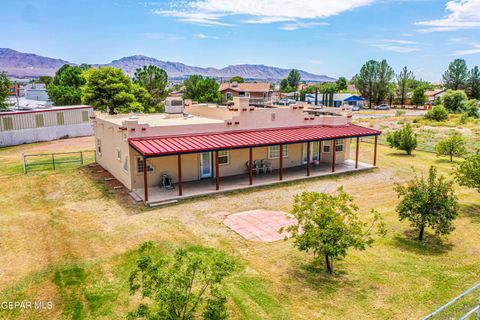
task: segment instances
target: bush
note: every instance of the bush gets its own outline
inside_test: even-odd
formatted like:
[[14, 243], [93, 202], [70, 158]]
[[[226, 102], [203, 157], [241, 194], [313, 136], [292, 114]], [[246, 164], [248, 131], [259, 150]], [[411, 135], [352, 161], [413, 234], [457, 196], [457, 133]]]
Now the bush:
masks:
[[476, 99], [472, 99], [463, 102], [463, 110], [465, 114], [469, 117], [475, 118], [479, 118], [479, 103]]
[[465, 140], [461, 134], [457, 132], [455, 132], [447, 138], [441, 140], [436, 144], [435, 149], [437, 153], [437, 156], [442, 156], [442, 155], [450, 157], [450, 162], [452, 162], [454, 156], [463, 156], [466, 152], [466, 144]]
[[399, 130], [391, 132], [387, 135], [387, 141], [390, 145], [390, 147], [405, 151], [409, 155], [411, 155], [413, 150], [417, 147], [417, 141], [416, 136], [413, 132], [411, 125], [407, 123]]
[[430, 120], [439, 121], [444, 121], [448, 119], [448, 112], [445, 107], [444, 107], [440, 105], [436, 105], [430, 110], [426, 113], [425, 118]]
[[462, 112], [464, 105], [463, 106], [465, 100], [467, 100], [467, 96], [464, 91], [460, 90], [448, 90], [446, 94], [443, 97], [443, 104], [447, 110], [451, 113], [458, 113]]
[[404, 116], [406, 113], [406, 111], [404, 110], [396, 110], [395, 115], [395, 116], [399, 117], [400, 116]]

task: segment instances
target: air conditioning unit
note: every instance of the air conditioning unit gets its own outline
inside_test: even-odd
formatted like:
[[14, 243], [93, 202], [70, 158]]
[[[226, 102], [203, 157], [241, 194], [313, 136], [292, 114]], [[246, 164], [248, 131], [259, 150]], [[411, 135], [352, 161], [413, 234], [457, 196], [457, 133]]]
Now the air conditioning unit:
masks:
[[168, 114], [180, 114], [184, 111], [184, 106], [183, 99], [179, 97], [167, 97], [165, 103], [165, 112]]

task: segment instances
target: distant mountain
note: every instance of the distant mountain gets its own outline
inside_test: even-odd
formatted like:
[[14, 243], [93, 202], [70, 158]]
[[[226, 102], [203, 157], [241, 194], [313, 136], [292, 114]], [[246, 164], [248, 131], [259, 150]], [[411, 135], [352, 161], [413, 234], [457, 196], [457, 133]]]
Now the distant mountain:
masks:
[[[240, 65], [231, 65], [221, 69], [213, 68], [205, 68], [186, 65], [182, 63], [161, 61], [154, 58], [141, 55], [135, 55], [116, 60], [101, 66], [112, 66], [117, 68], [121, 68], [130, 75], [133, 75], [136, 69], [148, 65], [155, 65], [163, 69], [168, 73], [169, 77], [185, 77], [194, 74], [200, 74], [206, 76], [221, 78], [229, 78], [238, 75], [248, 79], [279, 80], [285, 78], [288, 74], [290, 69], [279, 68], [262, 65], [252, 65], [248, 64]], [[67, 61], [40, 56], [33, 54], [23, 53], [10, 49], [4, 49], [0, 48], [0, 71], [6, 71], [10, 77], [17, 78], [37, 77], [43, 75], [48, 75], [53, 76], [58, 69], [64, 64], [74, 64]], [[324, 75], [318, 75], [299, 70], [303, 80], [324, 82], [335, 81], [335, 79]]]
[[37, 77], [44, 75], [53, 75], [62, 65], [71, 63], [60, 59], [56, 59], [40, 56], [35, 54], [19, 52], [8, 48], [0, 48], [0, 71], [6, 71], [10, 77], [18, 78]]

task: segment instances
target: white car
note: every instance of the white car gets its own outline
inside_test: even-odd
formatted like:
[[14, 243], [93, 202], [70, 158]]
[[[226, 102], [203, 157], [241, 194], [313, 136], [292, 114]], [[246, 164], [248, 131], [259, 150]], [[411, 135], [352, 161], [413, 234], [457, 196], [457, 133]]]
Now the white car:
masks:
[[389, 110], [390, 108], [391, 107], [387, 104], [381, 104], [379, 105], [374, 107], [375, 110]]

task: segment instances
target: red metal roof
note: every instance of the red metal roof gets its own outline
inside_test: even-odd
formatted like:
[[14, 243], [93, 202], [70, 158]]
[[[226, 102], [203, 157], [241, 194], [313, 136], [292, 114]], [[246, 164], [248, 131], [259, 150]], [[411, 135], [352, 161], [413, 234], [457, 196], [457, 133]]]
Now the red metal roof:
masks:
[[349, 124], [344, 126], [319, 126], [267, 129], [257, 130], [209, 133], [194, 135], [155, 137], [131, 138], [129, 140], [130, 145], [144, 156], [156, 156], [208, 151], [243, 148], [282, 144], [299, 143], [309, 141], [327, 140], [337, 138], [342, 138], [357, 137], [378, 135], [382, 132], [357, 125]]

